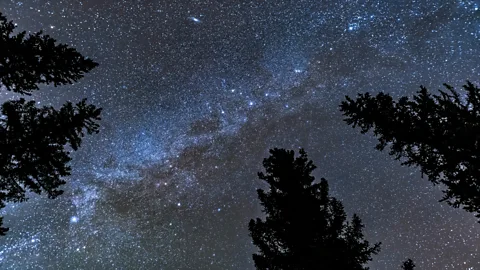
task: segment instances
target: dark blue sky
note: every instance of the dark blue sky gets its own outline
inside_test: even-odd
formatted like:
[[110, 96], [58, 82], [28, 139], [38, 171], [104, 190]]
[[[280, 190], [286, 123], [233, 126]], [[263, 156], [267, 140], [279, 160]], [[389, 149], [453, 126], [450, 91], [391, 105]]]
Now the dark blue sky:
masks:
[[[371, 264], [371, 269], [398, 269], [404, 258], [413, 257], [419, 269], [473, 269], [479, 266], [480, 227], [472, 215], [437, 202], [441, 197], [440, 187], [433, 187], [413, 168], [403, 168], [386, 154], [374, 150], [375, 140], [348, 127], [342, 121], [338, 106], [344, 96], [364, 92], [384, 91], [396, 96], [414, 94], [422, 84], [433, 90], [446, 83], [459, 87], [467, 80], [479, 83], [480, 45], [480, 1], [184, 1], [31, 0], [21, 1], [0, 0], [0, 10], [23, 30], [36, 31], [41, 29], [101, 64], [76, 85], [61, 88], [45, 87], [33, 96], [39, 103], [58, 105], [67, 100], [75, 101], [85, 97], [105, 109], [101, 133], [88, 139], [81, 150], [74, 155], [73, 173], [63, 196], [55, 200], [33, 197], [29, 202], [7, 207], [4, 212], [6, 225], [12, 227], [7, 237], [0, 238], [0, 269], [253, 269], [251, 254], [254, 250], [247, 232], [248, 221], [261, 213], [255, 190], [262, 185], [255, 175], [270, 147], [304, 148], [318, 167], [314, 176], [327, 178], [333, 195], [342, 200], [349, 214], [357, 213], [364, 221], [370, 242], [383, 241], [382, 250]], [[2, 101], [10, 97], [6, 92], [0, 92]]]

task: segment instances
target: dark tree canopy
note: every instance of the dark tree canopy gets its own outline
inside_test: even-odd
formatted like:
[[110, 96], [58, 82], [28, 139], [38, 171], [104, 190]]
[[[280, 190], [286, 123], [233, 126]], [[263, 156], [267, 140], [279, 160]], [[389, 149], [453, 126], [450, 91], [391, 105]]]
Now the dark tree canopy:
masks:
[[402, 270], [414, 270], [415, 266], [415, 265], [411, 259], [407, 259], [404, 263], [403, 261], [402, 268], [401, 266]]
[[[43, 192], [47, 193], [49, 198], [54, 198], [63, 192], [58, 188], [66, 182], [61, 178], [70, 175], [71, 168], [67, 165], [70, 159], [70, 151], [66, 150], [64, 146], [69, 146], [72, 150], [76, 150], [80, 147], [84, 133], [90, 134], [98, 132], [101, 109], [87, 103], [83, 100], [75, 105], [69, 102], [65, 104], [58, 110], [48, 106], [37, 108], [35, 101], [27, 101], [23, 99], [8, 101], [1, 106], [0, 127], [0, 208], [5, 207], [6, 202], [21, 202], [27, 200], [26, 192], [30, 191], [39, 194]], [[55, 86], [75, 82], [97, 65], [93, 61], [86, 59], [74, 49], [62, 44], [56, 45], [55, 40], [39, 32], [26, 37], [25, 31], [13, 36], [14, 24], [0, 14], [0, 87], [22, 94], [30, 95], [33, 90], [38, 89], [38, 84], [46, 84], [53, 83]], [[2, 217], [0, 217], [0, 235], [4, 235], [9, 228], [2, 228]]]
[[266, 215], [265, 220], [258, 218], [249, 222], [250, 235], [260, 252], [252, 255], [256, 268], [273, 270], [280, 269], [323, 269], [327, 270], [332, 269], [368, 269], [365, 265], [380, 249], [380, 242], [372, 246], [364, 239], [362, 222], [357, 215], [353, 215], [351, 222], [346, 221], [346, 215], [342, 203], [329, 195], [328, 182], [322, 178], [320, 183], [314, 183], [315, 178], [311, 174], [316, 167], [302, 148], [297, 158], [293, 150], [273, 149], [270, 156], [263, 161], [266, 173], [258, 173], [259, 178], [269, 184], [270, 188], [267, 192], [259, 188], [258, 195]]
[[429, 180], [435, 184], [443, 183], [446, 187], [442, 200], [454, 207], [463, 207], [466, 211], [474, 212], [480, 219], [480, 89], [469, 82], [463, 87], [466, 94], [464, 98], [449, 85], [445, 84], [447, 91], [440, 91], [439, 95], [430, 94], [424, 86], [412, 100], [404, 96], [395, 102], [389, 94], [379, 93], [375, 98], [368, 93], [360, 94], [355, 101], [347, 96], [340, 106], [346, 122], [354, 127], [359, 126], [363, 134], [371, 129], [380, 142], [375, 148], [382, 151], [385, 147], [390, 146], [390, 154], [398, 160], [402, 160], [402, 165], [412, 166], [419, 166], [423, 175], [427, 175]]
[[82, 78], [85, 74], [94, 68], [99, 65], [92, 60], [84, 57], [75, 49], [63, 44], [56, 44], [56, 40], [47, 35], [44, 35], [41, 31], [27, 36], [25, 31], [14, 35], [15, 26], [13, 22], [9, 21], [0, 12], [0, 82], [6, 89], [23, 94], [31, 94], [32, 91], [39, 89], [38, 84], [52, 84], [55, 86], [70, 84], [77, 81]]

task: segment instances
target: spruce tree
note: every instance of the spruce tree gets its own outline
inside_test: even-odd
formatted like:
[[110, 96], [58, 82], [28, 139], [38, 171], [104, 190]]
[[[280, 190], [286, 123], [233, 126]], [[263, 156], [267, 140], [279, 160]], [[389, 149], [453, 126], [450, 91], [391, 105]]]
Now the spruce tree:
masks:
[[414, 270], [415, 266], [415, 265], [411, 259], [407, 259], [404, 263], [403, 261], [402, 268], [402, 270]]
[[463, 87], [464, 91], [460, 93], [445, 83], [446, 91], [439, 91], [439, 94], [431, 94], [424, 86], [411, 100], [407, 97], [402, 97], [396, 101], [388, 94], [382, 92], [373, 97], [370, 93], [360, 94], [355, 100], [347, 96], [340, 106], [345, 118], [346, 123], [354, 128], [358, 126], [363, 135], [372, 130], [374, 136], [378, 138], [377, 150], [382, 151], [389, 146], [389, 154], [402, 161], [402, 165], [419, 167], [423, 178], [424, 174], [432, 184], [444, 184], [444, 197], [439, 201], [445, 201], [453, 207], [462, 207], [467, 211], [476, 213], [477, 218], [480, 218], [480, 89], [468, 81]]
[[297, 158], [292, 150], [276, 149], [270, 150], [270, 156], [263, 161], [265, 172], [258, 173], [259, 178], [269, 185], [269, 190], [258, 189], [258, 195], [265, 214], [265, 219], [258, 218], [250, 221], [249, 226], [250, 235], [260, 251], [252, 256], [257, 269], [300, 269], [304, 270], [311, 269], [348, 269], [353, 270], [368, 269], [365, 265], [380, 249], [380, 242], [370, 246], [368, 241], [364, 239], [363, 224], [358, 216], [354, 215], [350, 222], [346, 221], [347, 217], [341, 202], [329, 195], [329, 189], [327, 181], [323, 177], [318, 184], [311, 174], [316, 167], [302, 148]]
[[[68, 102], [58, 110], [50, 106], [37, 107], [35, 100], [18, 99], [5, 102], [1, 105], [0, 127], [0, 208], [4, 208], [7, 202], [22, 202], [27, 200], [26, 192], [45, 193], [52, 199], [63, 193], [58, 187], [66, 183], [63, 177], [70, 175], [71, 168], [67, 165], [70, 159], [70, 150], [65, 149], [66, 145], [72, 150], [77, 150], [80, 146], [84, 135], [98, 132], [101, 109], [87, 103], [83, 100], [75, 104]], [[84, 57], [73, 48], [63, 44], [56, 44], [56, 40], [40, 32], [28, 35], [24, 32], [14, 34], [15, 25], [0, 13], [0, 91], [12, 91], [22, 95], [30, 95], [43, 84], [51, 84], [57, 86], [74, 83], [99, 64]], [[4, 217], [0, 217], [0, 235], [4, 235], [9, 229], [2, 227]]]

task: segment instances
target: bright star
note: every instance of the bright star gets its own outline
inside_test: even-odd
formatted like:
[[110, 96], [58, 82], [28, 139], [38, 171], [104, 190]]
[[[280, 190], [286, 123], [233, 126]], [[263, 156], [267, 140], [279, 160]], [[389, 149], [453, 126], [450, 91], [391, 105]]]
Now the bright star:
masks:
[[80, 219], [76, 216], [72, 216], [70, 219], [70, 222], [73, 223], [77, 223], [79, 220]]
[[355, 23], [357, 22], [353, 23], [349, 23], [348, 26], [348, 30], [351, 31], [358, 30], [360, 27], [359, 23]]

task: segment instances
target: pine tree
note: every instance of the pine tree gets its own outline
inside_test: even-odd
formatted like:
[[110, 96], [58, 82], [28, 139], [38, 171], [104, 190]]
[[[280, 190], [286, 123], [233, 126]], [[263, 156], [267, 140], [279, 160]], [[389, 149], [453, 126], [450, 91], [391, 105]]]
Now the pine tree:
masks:
[[441, 200], [456, 208], [461, 206], [467, 211], [476, 213], [477, 218], [480, 218], [480, 90], [469, 81], [463, 87], [467, 95], [462, 96], [452, 87], [445, 84], [447, 91], [440, 91], [440, 95], [430, 94], [424, 86], [410, 101], [408, 97], [403, 97], [396, 101], [388, 94], [380, 93], [373, 97], [369, 93], [361, 94], [354, 100], [347, 96], [340, 106], [345, 118], [346, 123], [354, 127], [358, 126], [363, 134], [373, 129], [373, 135], [377, 137], [379, 142], [376, 148], [381, 151], [390, 146], [389, 154], [402, 161], [402, 165], [417, 166], [421, 169], [422, 177], [426, 175], [433, 184], [445, 184], [444, 196]]
[[351, 222], [346, 221], [346, 215], [342, 203], [329, 195], [328, 182], [323, 177], [319, 183], [314, 183], [315, 178], [311, 174], [316, 167], [302, 148], [297, 158], [294, 152], [282, 149], [273, 149], [270, 156], [262, 161], [266, 171], [258, 174], [259, 178], [269, 184], [270, 188], [267, 192], [259, 188], [258, 196], [264, 209], [265, 220], [258, 218], [249, 222], [250, 235], [260, 251], [252, 256], [257, 269], [326, 269], [347, 269], [352, 270], [369, 268], [364, 266], [380, 249], [380, 242], [372, 246], [364, 239], [362, 222], [357, 215], [353, 215]]
[[[27, 190], [38, 194], [45, 192], [49, 198], [55, 198], [63, 192], [58, 188], [65, 183], [62, 177], [69, 176], [71, 169], [68, 165], [70, 158], [70, 151], [66, 150], [64, 146], [69, 146], [73, 150], [77, 150], [80, 146], [85, 132], [89, 134], [98, 132], [101, 109], [87, 103], [83, 100], [74, 105], [69, 101], [58, 110], [50, 106], [38, 108], [33, 100], [21, 99], [4, 102], [1, 107], [0, 126], [0, 208], [4, 208], [7, 202], [22, 202], [28, 199], [26, 195]], [[28, 35], [24, 31], [14, 35], [15, 25], [0, 13], [0, 90], [11, 91], [24, 95], [31, 95], [34, 90], [38, 90], [40, 84], [52, 84], [56, 86], [70, 84], [77, 81], [99, 64], [84, 57], [74, 49], [62, 44], [57, 44], [54, 39], [40, 32]], [[0, 217], [0, 235], [5, 235], [9, 228], [1, 227], [3, 217]]]
[[402, 268], [404, 270], [414, 270], [415, 266], [415, 265], [411, 259], [407, 259], [404, 263], [403, 261]]

